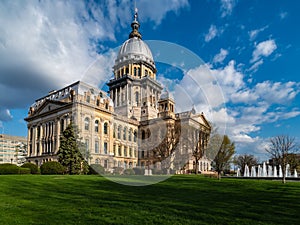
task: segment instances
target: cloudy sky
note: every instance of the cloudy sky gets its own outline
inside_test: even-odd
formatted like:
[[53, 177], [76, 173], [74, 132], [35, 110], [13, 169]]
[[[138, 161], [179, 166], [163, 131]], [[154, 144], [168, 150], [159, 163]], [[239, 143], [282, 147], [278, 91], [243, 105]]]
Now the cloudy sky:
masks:
[[[136, 4], [138, 8], [141, 31], [144, 40], [156, 40], [156, 42], [148, 42], [157, 61], [158, 77], [173, 94], [178, 101], [177, 110], [181, 111], [195, 107], [199, 112], [203, 111], [212, 122], [217, 125], [237, 143], [237, 152], [254, 154], [262, 159], [266, 157], [264, 147], [270, 137], [281, 134], [287, 134], [298, 138], [300, 127], [299, 89], [300, 81], [298, 68], [300, 55], [300, 31], [298, 27], [300, 22], [300, 5], [299, 1], [237, 0], [190, 0], [137, 0]], [[57, 89], [81, 79], [87, 82], [101, 87], [112, 74], [112, 68], [116, 50], [128, 37], [135, 2], [129, 0], [85, 1], [0, 1], [0, 133], [25, 136], [27, 132], [25, 120], [29, 107], [36, 99], [45, 95], [51, 90]], [[185, 61], [159, 60], [164, 47], [156, 44], [166, 43], [173, 56], [185, 52]], [[192, 66], [187, 66], [193, 56], [198, 63]], [[186, 101], [185, 94], [190, 101]]]

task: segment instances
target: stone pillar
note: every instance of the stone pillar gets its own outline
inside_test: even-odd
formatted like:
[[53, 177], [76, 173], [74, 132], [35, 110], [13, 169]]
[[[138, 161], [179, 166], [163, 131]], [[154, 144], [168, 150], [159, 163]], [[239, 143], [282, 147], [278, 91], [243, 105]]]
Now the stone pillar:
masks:
[[37, 140], [36, 133], [36, 126], [33, 127], [32, 138], [32, 153], [35, 157], [37, 155], [36, 148], [36, 138]]

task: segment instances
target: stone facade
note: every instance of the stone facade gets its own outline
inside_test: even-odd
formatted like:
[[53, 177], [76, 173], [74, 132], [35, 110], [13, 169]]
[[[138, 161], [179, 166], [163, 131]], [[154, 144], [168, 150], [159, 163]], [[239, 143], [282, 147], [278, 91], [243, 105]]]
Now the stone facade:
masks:
[[[143, 167], [162, 168], [162, 162], [156, 157], [154, 149], [159, 142], [156, 135], [164, 132], [157, 125], [166, 127], [164, 135], [170, 138], [175, 125], [180, 122], [182, 131], [185, 127], [185, 133], [181, 132], [182, 136], [176, 145], [177, 150], [169, 156], [174, 159], [169, 167], [174, 168], [175, 162], [181, 154], [186, 162], [176, 169], [188, 170], [196, 168], [192, 155], [195, 146], [201, 147], [204, 154], [197, 167], [201, 171], [210, 170], [210, 160], [205, 157], [205, 152], [211, 128], [209, 123], [203, 114], [197, 114], [194, 109], [181, 113], [175, 113], [175, 104], [174, 100], [167, 91], [163, 91], [162, 85], [156, 79], [156, 69], [152, 54], [147, 44], [142, 41], [141, 36], [138, 30], [139, 26], [136, 13], [131, 25], [132, 29], [128, 40], [123, 43], [113, 67], [114, 78], [108, 82], [109, 94], [97, 88], [83, 82], [79, 81], [61, 89], [50, 93], [46, 96], [36, 100], [34, 104], [30, 107], [28, 117], [26, 118], [28, 129], [28, 161], [34, 162], [40, 165], [45, 161], [57, 160], [57, 152], [59, 148], [59, 138], [66, 126], [72, 121], [78, 129], [81, 141], [85, 143], [88, 164], [101, 164], [108, 170], [117, 167], [130, 168], [139, 166]], [[146, 138], [149, 143], [146, 148]], [[170, 145], [170, 149], [176, 146]]]

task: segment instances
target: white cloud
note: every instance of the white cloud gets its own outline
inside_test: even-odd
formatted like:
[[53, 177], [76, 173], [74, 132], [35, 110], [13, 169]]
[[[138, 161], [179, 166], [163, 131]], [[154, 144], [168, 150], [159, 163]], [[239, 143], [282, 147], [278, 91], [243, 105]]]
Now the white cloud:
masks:
[[255, 72], [258, 70], [259, 66], [263, 64], [264, 60], [263, 62], [263, 59], [261, 59], [257, 61], [248, 69], [248, 71]]
[[[265, 141], [255, 136], [261, 129], [264, 124], [269, 123], [273, 123], [278, 121], [295, 117], [300, 115], [300, 110], [296, 108], [292, 109], [289, 108], [289, 102], [294, 101], [299, 91], [299, 83], [293, 82], [278, 82], [266, 81], [259, 83], [250, 85], [243, 80], [246, 79], [245, 74], [238, 70], [235, 61], [231, 60], [225, 67], [214, 68], [210, 65], [204, 65], [186, 72], [184, 77], [179, 83], [181, 92], [174, 90], [177, 106], [183, 109], [189, 109], [193, 104], [198, 112], [203, 112], [212, 123], [219, 127], [220, 131], [229, 135], [237, 144], [237, 146], [242, 146], [253, 154], [261, 154], [262, 158], [265, 152], [261, 145]], [[250, 149], [251, 146], [259, 147], [259, 149]], [[277, 109], [274, 107], [279, 104], [281, 107]]]
[[258, 34], [268, 28], [268, 26], [264, 26], [264, 27], [258, 29], [252, 30], [248, 32], [250, 41], [252, 41], [256, 38]]
[[[103, 43], [107, 41], [115, 41], [115, 35], [122, 28], [126, 27], [129, 33], [133, 14], [132, 10], [133, 6], [132, 1], [128, 0], [120, 1], [115, 0], [97, 1], [52, 1], [48, 0], [42, 1], [29, 1], [25, 0], [17, 3], [12, 1], [0, 1], [0, 8], [0, 107], [4, 110], [8, 109], [28, 107], [35, 99], [47, 94], [49, 90], [60, 88], [77, 80], [82, 79], [95, 85], [112, 75], [111, 65], [113, 65], [112, 58], [105, 55], [98, 56], [98, 51], [108, 50]], [[178, 0], [158, 1], [151, 2], [151, 7], [148, 7], [150, 1], [142, 0], [137, 3], [141, 21], [151, 20], [158, 26], [165, 17], [168, 12], [173, 11], [177, 13], [183, 8], [188, 6], [187, 0]]]
[[206, 34], [204, 38], [205, 40], [205, 42], [209, 42], [210, 41], [216, 37], [222, 34], [223, 33], [223, 29], [217, 29], [217, 27], [216, 26], [212, 24], [209, 29], [207, 34]]
[[221, 0], [221, 9], [220, 7], [221, 12], [221, 16], [222, 18], [228, 16], [229, 14], [230, 16], [232, 12], [234, 7], [235, 7], [236, 3], [236, 0]]
[[159, 1], [139, 0], [141, 1], [137, 1], [137, 7], [139, 7], [141, 21], [151, 20], [155, 22], [156, 25], [159, 25], [164, 18], [168, 12], [173, 11], [176, 13], [178, 13], [180, 9], [185, 8], [189, 6], [188, 0], [171, 0]]
[[214, 56], [213, 61], [215, 63], [222, 63], [228, 54], [228, 51], [222, 48], [221, 48], [219, 53], [218, 54]]
[[269, 40], [261, 42], [255, 46], [255, 50], [253, 51], [252, 58], [250, 62], [253, 63], [260, 59], [262, 56], [266, 57], [272, 54], [277, 48], [277, 46], [274, 40]]
[[256, 93], [260, 96], [260, 98], [270, 104], [287, 104], [294, 99], [299, 92], [300, 83], [290, 82], [283, 83], [279, 82], [264, 81], [264, 82], [256, 84], [255, 88], [254, 89]]
[[281, 12], [279, 15], [279, 16], [281, 20], [286, 18], [288, 14], [287, 12]]
[[13, 119], [13, 117], [10, 112], [10, 110], [6, 109], [1, 109], [0, 107], [0, 121], [9, 121]]

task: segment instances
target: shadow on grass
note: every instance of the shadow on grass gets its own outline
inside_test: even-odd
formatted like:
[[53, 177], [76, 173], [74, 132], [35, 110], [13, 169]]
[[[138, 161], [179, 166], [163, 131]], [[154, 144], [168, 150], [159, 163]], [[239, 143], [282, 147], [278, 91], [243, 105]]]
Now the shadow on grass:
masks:
[[[0, 176], [0, 224], [283, 224], [298, 224], [300, 217], [298, 212], [300, 201], [300, 183], [290, 183], [283, 185], [277, 182], [265, 181], [252, 181], [228, 179], [220, 181], [213, 179], [194, 176], [174, 176], [163, 182], [148, 186], [127, 186], [112, 182], [100, 176]], [[135, 177], [122, 177], [123, 181], [136, 182]]]

